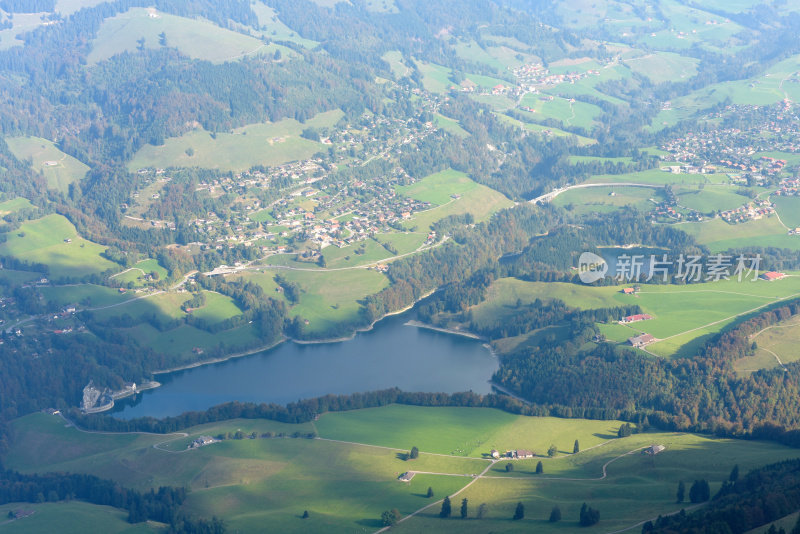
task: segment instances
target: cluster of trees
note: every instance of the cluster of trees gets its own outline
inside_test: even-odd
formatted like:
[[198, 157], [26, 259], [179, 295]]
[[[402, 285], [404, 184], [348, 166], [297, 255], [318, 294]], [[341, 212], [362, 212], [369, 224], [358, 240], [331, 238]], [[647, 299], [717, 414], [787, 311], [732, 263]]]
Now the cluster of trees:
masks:
[[127, 511], [129, 523], [138, 523], [150, 520], [170, 525], [172, 531], [190, 534], [222, 534], [226, 531], [224, 523], [215, 517], [210, 520], [188, 517], [180, 508], [186, 497], [185, 488], [161, 487], [156, 491], [141, 492], [123, 487], [112, 481], [99, 478], [91, 475], [52, 473], [46, 474], [22, 474], [4, 469], [0, 474], [0, 505], [15, 502], [54, 502], [68, 500], [79, 500], [98, 505], [112, 506]]
[[[659, 517], [655, 522], [647, 522], [642, 529], [642, 534], [697, 534], [713, 532], [745, 532], [764, 525], [800, 509], [800, 460], [795, 459], [772, 464], [752, 471], [740, 479], [737, 468], [735, 480], [727, 480], [707, 505], [692, 513], [681, 512], [675, 515]], [[708, 482], [698, 481], [703, 486], [704, 498], [708, 487]]]

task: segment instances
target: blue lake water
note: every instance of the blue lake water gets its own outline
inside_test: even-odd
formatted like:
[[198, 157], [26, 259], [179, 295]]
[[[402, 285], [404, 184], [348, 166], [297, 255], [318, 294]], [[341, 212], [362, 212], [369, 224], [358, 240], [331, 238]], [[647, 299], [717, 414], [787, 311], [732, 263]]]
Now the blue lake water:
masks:
[[477, 393], [487, 393], [491, 390], [489, 380], [498, 367], [498, 360], [480, 340], [404, 325], [416, 316], [414, 310], [378, 321], [371, 331], [359, 333], [352, 340], [321, 344], [299, 344], [287, 342], [264, 352], [215, 364], [159, 375], [155, 377], [163, 386], [117, 402], [114, 411], [115, 417], [128, 418], [145, 416], [164, 417], [192, 410], [201, 410], [229, 401], [286, 403], [327, 394], [345, 394], [397, 387], [408, 392], [458, 392], [471, 390]]

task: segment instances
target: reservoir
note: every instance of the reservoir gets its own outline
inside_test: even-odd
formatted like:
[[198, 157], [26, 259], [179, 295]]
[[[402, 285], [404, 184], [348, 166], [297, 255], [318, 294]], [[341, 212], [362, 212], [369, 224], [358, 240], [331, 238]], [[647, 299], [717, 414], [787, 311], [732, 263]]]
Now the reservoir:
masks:
[[407, 321], [415, 319], [415, 309], [401, 314], [388, 317], [375, 324], [372, 330], [359, 333], [351, 340], [333, 343], [305, 344], [286, 342], [262, 353], [156, 376], [162, 386], [119, 401], [114, 408], [114, 416], [125, 419], [144, 416], [163, 417], [194, 410], [204, 410], [215, 405], [231, 401], [286, 404], [297, 400], [331, 394], [348, 394], [396, 387], [408, 392], [463, 392], [489, 393], [489, 380], [498, 367], [498, 360], [481, 341], [457, 335], [406, 325]]

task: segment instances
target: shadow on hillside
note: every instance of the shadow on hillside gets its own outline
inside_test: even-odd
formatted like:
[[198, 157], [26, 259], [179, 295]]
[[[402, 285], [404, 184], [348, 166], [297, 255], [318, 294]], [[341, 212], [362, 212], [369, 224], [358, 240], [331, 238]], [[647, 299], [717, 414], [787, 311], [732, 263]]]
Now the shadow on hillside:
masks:
[[362, 519], [357, 521], [356, 520], [356, 524], [374, 529], [379, 529], [384, 526], [380, 519]]

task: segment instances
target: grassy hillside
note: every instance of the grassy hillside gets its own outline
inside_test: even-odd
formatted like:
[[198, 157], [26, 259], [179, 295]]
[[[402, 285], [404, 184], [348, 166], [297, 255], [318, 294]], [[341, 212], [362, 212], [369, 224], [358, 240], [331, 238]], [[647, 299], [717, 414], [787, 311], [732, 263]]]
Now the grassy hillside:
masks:
[[176, 138], [168, 138], [162, 146], [146, 145], [138, 151], [127, 167], [132, 171], [144, 167], [166, 168], [171, 166], [196, 167], [235, 171], [245, 170], [255, 165], [275, 165], [308, 158], [318, 151], [327, 150], [324, 144], [299, 137], [304, 128], [314, 127], [318, 128], [333, 126], [343, 115], [339, 109], [320, 114], [303, 124], [293, 119], [286, 119], [273, 123], [268, 122], [248, 125], [225, 133], [212, 134], [202, 129], [197, 129]]
[[153, 8], [134, 8], [126, 12], [105, 20], [100, 27], [95, 38], [92, 42], [92, 48], [87, 61], [92, 64], [102, 61], [125, 51], [134, 52], [137, 48], [139, 39], [144, 37], [146, 48], [157, 48], [161, 46], [159, 36], [162, 32], [166, 34], [166, 46], [176, 48], [189, 57], [216, 62], [222, 62], [236, 59], [255, 53], [270, 53], [269, 46], [252, 37], [219, 27], [209, 21], [180, 17], [158, 11]]
[[[603, 532], [631, 527], [656, 515], [676, 512], [687, 504], [675, 504], [677, 482], [706, 478], [714, 492], [736, 463], [742, 471], [797, 455], [795, 450], [769, 443], [716, 439], [692, 434], [644, 433], [621, 439], [614, 438], [619, 422], [523, 417], [489, 409], [393, 406], [324, 415], [316, 422], [293, 425], [264, 420], [240, 419], [189, 428], [186, 435], [84, 434], [66, 426], [61, 418], [38, 413], [13, 421], [14, 433], [6, 463], [11, 468], [26, 472], [35, 469], [93, 473], [142, 490], [167, 484], [191, 488], [186, 507], [192, 513], [221, 516], [233, 531], [257, 531], [267, 524], [279, 532], [348, 532], [379, 529], [381, 511], [397, 507], [404, 516], [429, 505], [433, 506], [394, 528], [401, 532], [569, 531], [577, 528], [577, 511], [583, 501], [600, 510]], [[503, 459], [495, 464], [480, 458], [492, 448], [530, 448], [540, 453], [552, 443], [561, 451], [554, 457], [514, 461], [515, 469], [507, 473]], [[439, 498], [464, 490], [452, 499], [456, 513], [462, 496], [469, 499], [470, 521], [438, 519]], [[185, 446], [197, 436], [235, 432], [256, 433], [257, 439], [228, 440], [188, 451]], [[554, 525], [545, 522], [554, 503], [562, 507], [563, 521]], [[654, 443], [667, 446], [656, 458], [642, 455], [639, 450]], [[527, 509], [523, 521], [511, 522], [514, 506], [521, 500]], [[417, 460], [405, 461], [404, 454], [414, 444], [422, 452]], [[488, 514], [482, 521], [474, 520], [479, 503], [488, 503]], [[409, 470], [419, 471], [410, 483], [398, 482], [398, 475]], [[322, 439], [288, 438], [317, 430]], [[573, 440], [579, 439], [581, 452], [572, 455]], [[534, 474], [538, 461], [543, 462], [544, 474]], [[428, 486], [434, 490], [434, 499], [425, 497]], [[260, 437], [268, 432], [287, 437]], [[311, 517], [300, 519], [305, 509]]]
[[49, 187], [67, 193], [70, 184], [78, 181], [84, 177], [89, 169], [87, 165], [59, 150], [51, 141], [36, 137], [13, 137], [5, 139], [9, 148], [17, 159], [24, 161], [29, 160], [31, 168], [44, 176]]
[[0, 255], [8, 255], [27, 261], [47, 264], [50, 269], [50, 276], [55, 279], [66, 276], [81, 276], [92, 273], [98, 273], [111, 269], [117, 269], [118, 265], [99, 256], [106, 248], [79, 236], [73, 225], [61, 215], [51, 214], [42, 218], [23, 223], [19, 229], [7, 234], [7, 242], [0, 244]]

